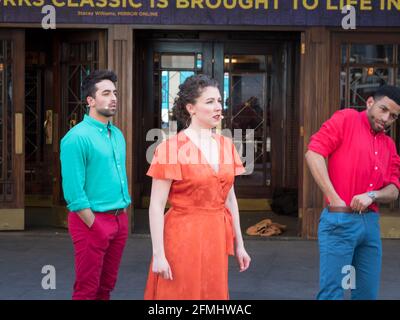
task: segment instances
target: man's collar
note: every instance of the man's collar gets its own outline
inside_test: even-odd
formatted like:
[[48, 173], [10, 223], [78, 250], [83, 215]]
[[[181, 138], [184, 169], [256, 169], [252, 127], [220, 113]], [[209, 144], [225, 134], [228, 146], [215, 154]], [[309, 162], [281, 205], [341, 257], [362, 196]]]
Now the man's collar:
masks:
[[97, 120], [90, 116], [86, 114], [85, 113], [83, 122], [84, 121], [100, 129], [103, 129], [110, 128], [113, 126], [111, 121], [108, 121], [107, 125], [102, 122]]

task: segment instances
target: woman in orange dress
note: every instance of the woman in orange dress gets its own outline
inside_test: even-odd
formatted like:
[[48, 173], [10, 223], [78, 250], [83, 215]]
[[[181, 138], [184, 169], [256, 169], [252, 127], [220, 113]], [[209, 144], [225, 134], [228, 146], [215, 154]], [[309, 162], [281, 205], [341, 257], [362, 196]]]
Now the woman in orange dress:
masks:
[[[178, 119], [189, 125], [186, 129], [164, 141], [157, 147], [149, 170], [147, 174], [153, 178], [149, 214], [153, 253], [144, 298], [149, 299], [172, 299], [199, 300], [216, 299], [220, 300], [229, 299], [228, 280], [228, 256], [235, 253], [241, 273], [248, 268], [251, 260], [244, 247], [240, 226], [238, 207], [233, 185], [235, 175], [241, 174], [245, 171], [231, 139], [213, 133], [211, 129], [218, 125], [222, 118], [221, 98], [217, 82], [204, 75], [197, 75], [188, 78], [181, 86], [174, 105], [174, 113]], [[164, 211], [167, 200], [171, 207], [164, 216]]]

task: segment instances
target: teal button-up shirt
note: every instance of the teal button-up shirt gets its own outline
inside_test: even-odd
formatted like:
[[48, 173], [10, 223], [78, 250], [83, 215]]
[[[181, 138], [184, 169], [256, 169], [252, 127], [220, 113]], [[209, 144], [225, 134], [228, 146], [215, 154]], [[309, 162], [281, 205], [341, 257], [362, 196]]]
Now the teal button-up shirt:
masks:
[[125, 208], [132, 202], [128, 190], [128, 185], [126, 173], [126, 144], [122, 132], [110, 122], [106, 125], [85, 114], [83, 121], [74, 127], [65, 135], [61, 141], [61, 149], [60, 158], [61, 162], [62, 184], [65, 199], [69, 210], [73, 212], [88, 208], [93, 211], [100, 212], [121, 208]]

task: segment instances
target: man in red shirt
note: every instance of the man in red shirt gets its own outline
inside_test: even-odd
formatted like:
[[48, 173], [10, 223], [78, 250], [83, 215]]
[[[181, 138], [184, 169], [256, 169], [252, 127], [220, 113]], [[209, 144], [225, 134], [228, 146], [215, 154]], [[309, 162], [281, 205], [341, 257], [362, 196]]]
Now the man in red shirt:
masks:
[[[346, 109], [338, 111], [321, 126], [320, 130], [311, 137], [306, 156], [307, 163], [314, 178], [324, 194], [328, 205], [322, 212], [319, 223], [318, 236], [320, 255], [320, 289], [317, 299], [344, 299], [344, 289], [352, 289], [351, 299], [377, 299], [380, 278], [382, 249], [381, 247], [378, 203], [390, 203], [398, 198], [400, 186], [400, 160], [394, 141], [385, 134], [400, 115], [400, 88], [386, 85], [379, 88], [366, 102], [367, 111], [359, 112], [353, 109]], [[325, 157], [329, 159], [327, 167]]]

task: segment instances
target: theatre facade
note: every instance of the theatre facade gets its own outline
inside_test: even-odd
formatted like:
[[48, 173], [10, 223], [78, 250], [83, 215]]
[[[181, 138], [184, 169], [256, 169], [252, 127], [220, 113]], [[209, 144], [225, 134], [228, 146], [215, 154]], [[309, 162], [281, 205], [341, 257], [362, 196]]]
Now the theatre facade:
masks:
[[[149, 133], [158, 128], [166, 136], [176, 129], [171, 114], [174, 96], [180, 83], [188, 76], [200, 73], [207, 74], [219, 80], [225, 117], [217, 131], [239, 130], [233, 137], [238, 149], [245, 160], [250, 158], [245, 145], [253, 145], [254, 160], [246, 163], [250, 171], [236, 180], [235, 187], [242, 215], [250, 211], [269, 211], [276, 194], [287, 193], [295, 203], [298, 237], [316, 239], [319, 216], [325, 202], [304, 161], [304, 155], [311, 135], [337, 110], [345, 108], [364, 109], [367, 97], [382, 83], [400, 85], [400, 1], [316, 1], [186, 0], [182, 1], [154, 0], [147, 1], [129, 0], [25, 0], [5, 0], [0, 3], [0, 230], [24, 230], [33, 227], [66, 226], [66, 212], [61, 186], [59, 154], [60, 140], [68, 130], [81, 120], [86, 110], [80, 86], [83, 78], [93, 69], [106, 68], [114, 70], [118, 76], [119, 110], [114, 121], [124, 134], [127, 144], [127, 171], [133, 204], [129, 209], [132, 233], [143, 223], [134, 216], [148, 207], [151, 181], [145, 174], [149, 165], [145, 154], [158, 138]], [[388, 238], [400, 238], [399, 201], [382, 207], [382, 236]], [[400, 126], [398, 122], [387, 134], [400, 144]], [[342, 11], [347, 3], [354, 7]], [[255, 134], [245, 134], [248, 128]]]

